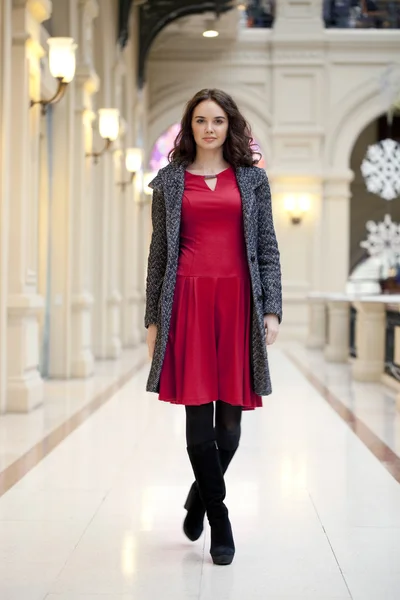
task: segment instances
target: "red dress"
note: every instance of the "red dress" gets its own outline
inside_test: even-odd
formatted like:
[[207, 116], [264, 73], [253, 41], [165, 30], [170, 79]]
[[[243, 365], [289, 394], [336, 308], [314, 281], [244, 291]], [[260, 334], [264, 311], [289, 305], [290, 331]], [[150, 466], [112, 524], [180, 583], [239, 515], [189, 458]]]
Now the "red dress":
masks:
[[184, 193], [182, 201], [179, 260], [168, 341], [160, 379], [159, 400], [185, 405], [199, 405], [219, 400], [248, 409], [262, 406], [262, 398], [252, 390], [250, 362], [251, 308], [251, 287], [244, 236], [241, 198], [233, 168], [229, 168], [218, 175], [215, 191], [209, 188], [203, 177], [186, 172]]

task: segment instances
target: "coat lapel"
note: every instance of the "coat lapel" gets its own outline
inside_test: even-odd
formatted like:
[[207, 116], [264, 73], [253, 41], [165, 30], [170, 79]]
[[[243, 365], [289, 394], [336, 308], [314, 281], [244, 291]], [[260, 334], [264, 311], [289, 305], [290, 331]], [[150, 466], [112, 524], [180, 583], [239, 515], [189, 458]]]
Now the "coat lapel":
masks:
[[242, 200], [243, 222], [246, 241], [246, 245], [250, 251], [250, 243], [253, 236], [251, 232], [252, 221], [251, 217], [255, 209], [256, 199], [254, 191], [257, 186], [261, 183], [261, 171], [256, 167], [251, 168], [247, 167], [238, 167], [236, 170], [236, 176]]

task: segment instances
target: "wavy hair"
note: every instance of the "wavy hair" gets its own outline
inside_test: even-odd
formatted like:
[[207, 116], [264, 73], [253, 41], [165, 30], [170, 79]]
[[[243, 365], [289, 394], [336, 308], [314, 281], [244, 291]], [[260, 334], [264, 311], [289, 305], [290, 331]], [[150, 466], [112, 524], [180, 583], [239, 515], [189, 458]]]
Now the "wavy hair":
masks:
[[[196, 155], [196, 145], [192, 130], [192, 121], [193, 113], [198, 104], [206, 100], [212, 100], [221, 107], [228, 117], [228, 130], [226, 139], [223, 146], [223, 157], [232, 167], [244, 166], [248, 167], [256, 165], [261, 158], [261, 154], [253, 149], [254, 145], [250, 127], [246, 120], [240, 112], [237, 105], [231, 96], [219, 89], [203, 89], [196, 94], [187, 104], [181, 122], [181, 129], [168, 156], [169, 161], [180, 164], [188, 165], [194, 162]], [[256, 154], [260, 158], [255, 158]]]

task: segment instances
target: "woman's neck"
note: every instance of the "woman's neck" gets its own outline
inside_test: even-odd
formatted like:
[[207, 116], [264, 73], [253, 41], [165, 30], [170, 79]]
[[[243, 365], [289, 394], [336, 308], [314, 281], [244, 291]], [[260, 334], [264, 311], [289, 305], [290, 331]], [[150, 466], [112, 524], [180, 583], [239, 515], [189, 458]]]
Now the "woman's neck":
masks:
[[205, 174], [212, 174], [216, 172], [220, 171], [228, 167], [228, 163], [224, 160], [223, 156], [223, 152], [219, 149], [215, 150], [205, 150], [201, 148], [197, 148], [196, 156], [194, 162], [190, 166], [191, 170], [197, 170], [201, 171]]

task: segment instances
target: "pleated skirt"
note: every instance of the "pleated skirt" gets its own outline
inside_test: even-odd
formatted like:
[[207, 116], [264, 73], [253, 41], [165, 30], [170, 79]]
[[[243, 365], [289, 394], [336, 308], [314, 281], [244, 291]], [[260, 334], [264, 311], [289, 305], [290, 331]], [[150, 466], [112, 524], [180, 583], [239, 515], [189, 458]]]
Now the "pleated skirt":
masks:
[[219, 400], [235, 405], [242, 406], [244, 410], [249, 410], [262, 406], [262, 398], [252, 390], [250, 359], [251, 333], [251, 284], [248, 276], [215, 277], [177, 275], [169, 335], [160, 381], [159, 399], [170, 403], [195, 406]]

